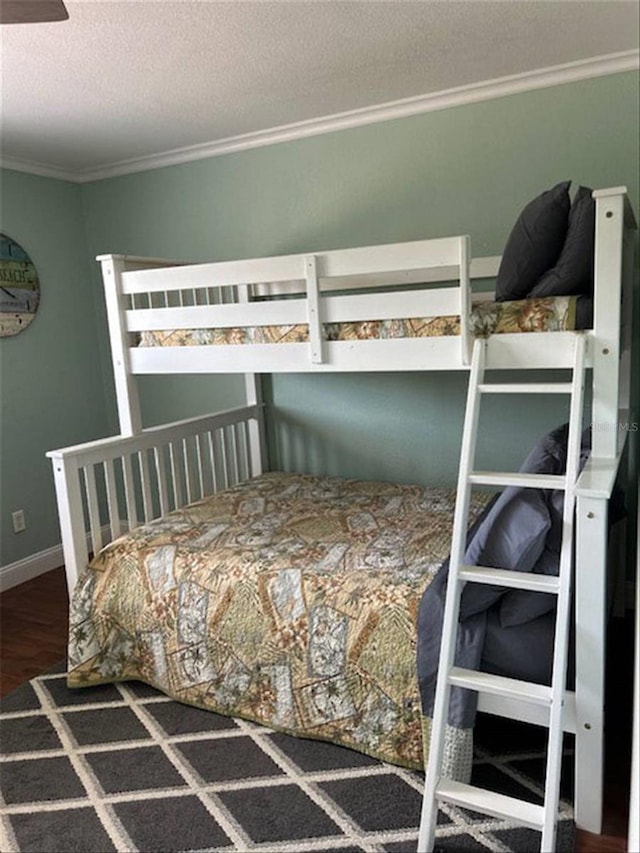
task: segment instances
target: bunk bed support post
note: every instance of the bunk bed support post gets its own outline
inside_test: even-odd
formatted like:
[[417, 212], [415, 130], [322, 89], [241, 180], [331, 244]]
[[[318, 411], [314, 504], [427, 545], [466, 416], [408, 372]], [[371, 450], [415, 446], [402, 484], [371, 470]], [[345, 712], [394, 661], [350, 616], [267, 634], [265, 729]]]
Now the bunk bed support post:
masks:
[[85, 528], [82, 496], [81, 492], [78, 466], [73, 458], [65, 458], [58, 450], [47, 454], [52, 462], [64, 558], [67, 587], [70, 600], [79, 575], [88, 562], [88, 552]]
[[575, 748], [575, 820], [578, 827], [597, 834], [601, 833], [602, 823], [604, 745], [604, 717], [606, 614], [607, 587], [606, 580], [608, 509], [607, 499], [577, 495], [576, 511], [576, 549], [575, 636], [575, 716], [576, 735]]
[[619, 409], [629, 407], [630, 369], [630, 334], [633, 263], [633, 247], [629, 237], [635, 226], [624, 187], [594, 191], [596, 212], [594, 280], [594, 325], [592, 339], [593, 386], [592, 417], [592, 453], [584, 472], [585, 483], [579, 483], [576, 505], [576, 579], [575, 608], [576, 686], [575, 820], [578, 827], [597, 834], [602, 831], [604, 744], [604, 712], [607, 606], [608, 506], [624, 442], [619, 439]]
[[126, 314], [125, 296], [122, 289], [122, 275], [126, 268], [125, 257], [108, 255], [97, 258], [101, 264], [103, 278], [115, 383], [120, 429], [122, 435], [132, 435], [140, 432], [142, 425], [139, 399], [136, 381], [130, 370], [128, 350], [129, 346], [128, 335], [122, 321]]
[[594, 457], [615, 459], [619, 449], [618, 432], [618, 417], [620, 374], [620, 342], [622, 258], [623, 251], [624, 213], [625, 189], [620, 188], [613, 190], [594, 191], [596, 209], [594, 281], [593, 388], [592, 419], [592, 453]]
[[248, 436], [250, 460], [250, 474], [255, 477], [263, 473], [265, 469], [266, 457], [266, 444], [264, 410], [261, 381], [260, 374], [248, 373], [245, 376], [245, 390], [247, 406], [257, 406], [258, 412], [256, 417], [251, 419], [248, 424]]
[[316, 257], [311, 255], [305, 258], [305, 273], [310, 349], [310, 359], [312, 364], [323, 364], [322, 320], [320, 310], [320, 299]]
[[469, 322], [471, 307], [470, 268], [470, 240], [468, 236], [461, 236], [460, 241], [459, 274], [460, 294], [460, 320], [461, 342], [461, 360], [464, 365], [470, 365], [474, 339], [470, 331]]
[[[256, 373], [244, 373], [246, 405], [258, 407], [258, 416], [250, 420], [247, 427], [248, 435], [250, 470], [251, 476], [258, 476], [264, 472], [267, 455], [265, 430], [264, 407], [262, 391], [261, 375]], [[238, 297], [240, 302], [249, 302], [249, 287], [241, 284], [238, 288]]]

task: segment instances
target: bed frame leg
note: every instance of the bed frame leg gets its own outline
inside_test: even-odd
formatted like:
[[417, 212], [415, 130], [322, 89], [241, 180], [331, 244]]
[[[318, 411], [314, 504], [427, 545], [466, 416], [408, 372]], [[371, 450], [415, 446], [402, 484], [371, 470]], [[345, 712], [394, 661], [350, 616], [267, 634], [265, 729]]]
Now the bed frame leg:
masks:
[[602, 827], [604, 744], [604, 703], [606, 626], [607, 500], [577, 496], [577, 508], [576, 567], [576, 683], [575, 818], [577, 827], [599, 835]]
[[255, 477], [263, 473], [267, 467], [267, 455], [262, 391], [260, 374], [249, 373], [245, 375], [245, 389], [247, 406], [256, 405], [260, 407], [258, 417], [250, 421], [248, 425], [250, 463], [250, 475]]
[[122, 276], [126, 268], [125, 258], [118, 256], [101, 256], [101, 264], [105, 293], [105, 301], [109, 325], [110, 342], [114, 373], [115, 387], [121, 435], [134, 435], [142, 429], [141, 411], [136, 376], [131, 373], [129, 365], [129, 336], [123, 324], [125, 314], [126, 298], [123, 293]]
[[79, 574], [88, 562], [88, 552], [84, 521], [82, 497], [77, 467], [73, 460], [63, 460], [58, 452], [54, 451], [47, 454], [52, 462], [64, 557], [67, 586], [70, 600]]

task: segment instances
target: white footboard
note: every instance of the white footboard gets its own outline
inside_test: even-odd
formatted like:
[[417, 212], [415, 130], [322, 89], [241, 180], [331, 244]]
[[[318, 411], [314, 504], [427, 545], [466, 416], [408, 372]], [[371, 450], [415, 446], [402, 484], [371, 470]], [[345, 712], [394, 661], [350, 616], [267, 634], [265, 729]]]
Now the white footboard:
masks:
[[260, 473], [259, 424], [262, 418], [262, 406], [254, 405], [147, 429], [133, 436], [117, 436], [49, 452], [53, 467], [68, 587], [71, 595], [79, 574], [88, 563], [90, 554], [96, 553], [109, 541], [145, 522]]

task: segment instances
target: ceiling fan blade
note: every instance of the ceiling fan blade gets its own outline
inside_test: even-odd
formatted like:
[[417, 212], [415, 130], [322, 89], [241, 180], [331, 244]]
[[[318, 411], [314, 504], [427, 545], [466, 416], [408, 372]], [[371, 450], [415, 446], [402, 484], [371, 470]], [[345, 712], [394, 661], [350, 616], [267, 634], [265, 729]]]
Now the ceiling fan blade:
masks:
[[69, 16], [63, 0], [0, 0], [0, 24], [48, 22], [66, 20]]

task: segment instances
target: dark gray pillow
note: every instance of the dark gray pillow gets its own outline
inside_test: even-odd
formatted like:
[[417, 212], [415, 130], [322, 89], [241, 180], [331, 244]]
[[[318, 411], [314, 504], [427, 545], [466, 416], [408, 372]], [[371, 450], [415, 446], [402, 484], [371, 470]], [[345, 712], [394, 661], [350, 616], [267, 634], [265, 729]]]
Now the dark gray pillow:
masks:
[[564, 245], [567, 232], [570, 203], [569, 192], [570, 180], [558, 184], [531, 201], [525, 206], [512, 229], [502, 257], [496, 281], [496, 301], [516, 300], [525, 298], [542, 276], [556, 264]]
[[595, 201], [592, 196], [592, 189], [580, 186], [577, 192], [570, 210], [566, 240], [556, 264], [544, 274], [528, 294], [532, 297], [583, 295], [591, 295], [593, 291], [595, 216]]

